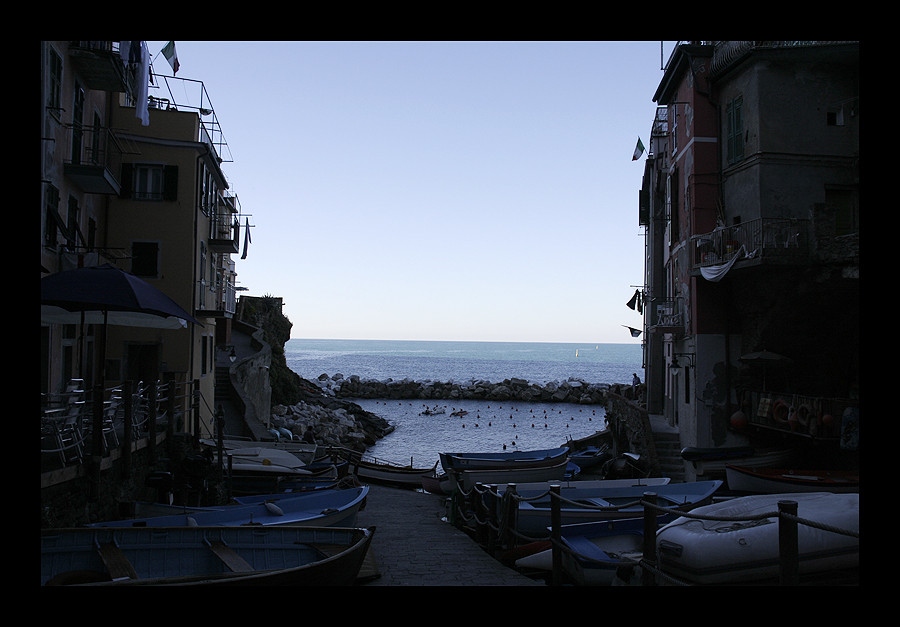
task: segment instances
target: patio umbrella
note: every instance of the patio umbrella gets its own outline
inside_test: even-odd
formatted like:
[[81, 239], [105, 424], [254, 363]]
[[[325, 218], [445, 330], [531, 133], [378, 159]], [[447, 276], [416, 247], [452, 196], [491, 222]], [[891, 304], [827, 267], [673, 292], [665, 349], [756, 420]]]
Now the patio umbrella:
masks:
[[[41, 278], [41, 323], [58, 324], [93, 324], [176, 329], [186, 327], [188, 323], [203, 325], [162, 292], [145, 281], [110, 264], [88, 267], [63, 271]], [[104, 340], [100, 364], [104, 363], [106, 349]]]
[[184, 328], [188, 323], [201, 324], [166, 295], [145, 281], [109, 264], [100, 266], [81, 268], [59, 272], [41, 279], [42, 323], [74, 323], [83, 320], [87, 323], [162, 328]]

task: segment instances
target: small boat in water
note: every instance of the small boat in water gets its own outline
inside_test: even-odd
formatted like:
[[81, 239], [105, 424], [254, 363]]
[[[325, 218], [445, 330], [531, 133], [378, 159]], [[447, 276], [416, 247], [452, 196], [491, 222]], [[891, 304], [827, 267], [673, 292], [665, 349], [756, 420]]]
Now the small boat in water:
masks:
[[265, 585], [321, 586], [352, 585], [359, 574], [375, 529], [296, 527], [253, 527], [101, 528], [50, 529], [41, 531], [41, 585], [85, 585], [242, 586]]
[[163, 515], [95, 523], [89, 527], [120, 527], [237, 526], [352, 526], [356, 524], [356, 516], [369, 491], [367, 486], [353, 488], [315, 491], [300, 493], [274, 494], [256, 498], [262, 500], [223, 506], [188, 508], [180, 512]]
[[726, 478], [728, 487], [731, 491], [762, 494], [801, 492], [859, 492], [859, 472], [851, 471], [798, 470], [771, 468], [752, 468], [726, 464]]
[[[709, 516], [709, 519], [680, 517], [661, 528], [657, 534], [657, 550], [660, 570], [676, 578], [698, 584], [725, 584], [756, 581], [777, 581], [780, 572], [778, 504], [781, 500], [797, 502], [799, 565], [800, 576], [826, 572], [857, 569], [859, 562], [859, 538], [833, 530], [859, 535], [859, 493], [808, 492], [744, 496], [700, 507], [691, 511], [691, 516]], [[817, 523], [824, 528], [804, 524], [802, 520]]]

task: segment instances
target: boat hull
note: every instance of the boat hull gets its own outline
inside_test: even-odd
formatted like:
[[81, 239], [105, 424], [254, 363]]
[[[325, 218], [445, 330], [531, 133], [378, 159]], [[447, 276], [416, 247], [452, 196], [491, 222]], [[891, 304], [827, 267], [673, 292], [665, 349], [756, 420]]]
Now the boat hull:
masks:
[[545, 449], [496, 453], [440, 453], [440, 461], [443, 469], [448, 472], [455, 470], [502, 469], [512, 466], [519, 468], [554, 466], [567, 458], [569, 449], [565, 446], [552, 449]]
[[276, 585], [332, 586], [354, 584], [374, 534], [374, 529], [291, 527], [179, 527], [175, 528], [89, 528], [44, 530], [41, 534], [41, 585], [62, 585], [66, 583], [92, 585], [227, 586]]
[[[657, 534], [659, 569], [678, 579], [698, 584], [725, 584], [755, 581], [777, 581], [780, 570], [779, 547], [779, 528], [777, 516], [759, 518], [764, 514], [778, 512], [778, 501], [797, 501], [799, 518], [855, 533], [859, 532], [859, 497], [858, 493], [836, 494], [820, 492], [816, 493], [788, 493], [741, 497], [691, 510], [692, 515], [728, 518], [739, 520], [703, 520], [681, 517], [661, 528]], [[799, 571], [801, 575], [857, 568], [859, 561], [859, 539], [800, 523], [798, 527]]]
[[261, 502], [204, 508], [193, 508], [182, 513], [95, 523], [90, 527], [167, 527], [190, 526], [315, 526], [319, 527], [340, 526], [351, 527], [355, 525], [357, 514], [369, 491], [367, 486], [335, 490], [321, 490], [303, 493], [289, 493], [273, 495]]
[[726, 465], [726, 478], [728, 487], [731, 491], [762, 494], [805, 492], [827, 492], [838, 493], [859, 491], [859, 477], [857, 473], [834, 471], [817, 471], [763, 468], [759, 469], [730, 465]]
[[[618, 520], [643, 516], [643, 507], [640, 502], [646, 493], [655, 493], [658, 506], [686, 510], [709, 502], [715, 492], [723, 483], [718, 480], [648, 486], [600, 488], [594, 489], [560, 489], [560, 496], [567, 500], [560, 503], [561, 525], [567, 525], [590, 522]], [[517, 529], [519, 533], [532, 537], [546, 537], [551, 523], [551, 495], [538, 491], [516, 489], [521, 499], [517, 514]], [[676, 516], [667, 512], [659, 515], [661, 523], [670, 520]], [[578, 501], [574, 504], [568, 501]]]
[[481, 469], [459, 470], [449, 472], [452, 486], [454, 490], [461, 489], [469, 492], [476, 484], [481, 483], [485, 485], [503, 485], [511, 483], [543, 481], [562, 480], [567, 470], [567, 461], [565, 458], [554, 466], [532, 467], [514, 467]]

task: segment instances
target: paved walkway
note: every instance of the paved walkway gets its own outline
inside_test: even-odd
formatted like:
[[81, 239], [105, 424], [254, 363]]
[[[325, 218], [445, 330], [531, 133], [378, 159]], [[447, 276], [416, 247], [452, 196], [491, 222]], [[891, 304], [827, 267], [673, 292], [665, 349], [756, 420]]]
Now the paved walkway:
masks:
[[445, 515], [445, 502], [442, 497], [422, 492], [375, 485], [370, 485], [366, 506], [358, 515], [357, 526], [364, 527], [376, 526], [371, 552], [379, 576], [360, 584], [368, 586], [545, 586], [542, 582], [535, 581], [502, 564], [487, 553], [465, 533], [442, 519]]

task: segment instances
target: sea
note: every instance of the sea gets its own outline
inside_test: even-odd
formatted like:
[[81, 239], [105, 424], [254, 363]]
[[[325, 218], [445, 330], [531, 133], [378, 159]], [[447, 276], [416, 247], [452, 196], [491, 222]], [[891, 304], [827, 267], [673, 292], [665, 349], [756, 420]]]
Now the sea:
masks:
[[[306, 380], [316, 381], [320, 375], [349, 377], [355, 374], [362, 379], [455, 382], [481, 380], [497, 383], [510, 378], [520, 378], [540, 385], [572, 379], [601, 384], [631, 384], [634, 373], [642, 376], [642, 353], [640, 344], [597, 344], [521, 342], [404, 341], [299, 339], [294, 338], [285, 343], [285, 356], [288, 367]], [[364, 409], [382, 417], [395, 427], [394, 431], [368, 448], [368, 455], [380, 460], [426, 468], [434, 466], [441, 452], [496, 452], [552, 448], [564, 445], [569, 440], [589, 436], [605, 428], [605, 412], [602, 406], [565, 403], [540, 403], [451, 400], [404, 400], [350, 399]], [[422, 414], [426, 409], [444, 411], [433, 415]]]

